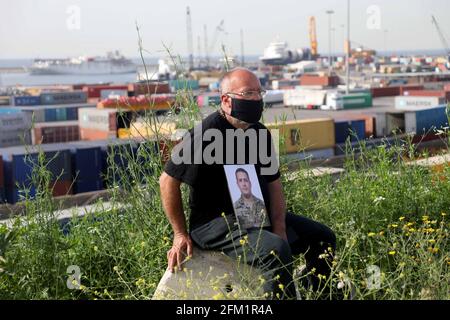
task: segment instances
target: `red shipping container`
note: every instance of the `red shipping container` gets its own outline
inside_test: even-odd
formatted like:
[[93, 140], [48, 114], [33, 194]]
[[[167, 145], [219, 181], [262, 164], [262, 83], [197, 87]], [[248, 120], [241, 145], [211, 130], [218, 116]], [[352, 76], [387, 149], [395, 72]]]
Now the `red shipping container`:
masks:
[[384, 97], [399, 96], [401, 88], [397, 86], [392, 86], [394, 87], [385, 87], [371, 88], [372, 97], [375, 98], [380, 97]]
[[72, 186], [73, 182], [71, 181], [56, 181], [50, 185], [50, 187], [52, 190], [52, 195], [56, 197], [61, 196], [67, 195], [71, 195], [73, 193]]
[[427, 133], [429, 134], [421, 135], [415, 135], [412, 140], [412, 143], [416, 144], [420, 144], [422, 142], [432, 141], [440, 139], [445, 139], [445, 137], [434, 133]]
[[408, 90], [410, 91], [405, 91], [404, 94], [405, 96], [409, 96], [428, 97], [436, 97], [445, 98], [448, 102], [450, 99], [450, 91], [438, 90]]
[[75, 141], [79, 141], [79, 128], [78, 121], [69, 121], [71, 122], [51, 123], [36, 124], [33, 130], [32, 135], [32, 140], [33, 144], [50, 143], [54, 143]]
[[97, 140], [105, 140], [118, 137], [117, 136], [117, 130], [115, 131], [104, 131], [95, 129], [87, 128], [80, 128], [80, 139], [83, 140], [90, 140], [88, 141]]
[[169, 84], [164, 82], [151, 82], [149, 83], [140, 83], [130, 84], [128, 87], [128, 91], [133, 92], [134, 92], [134, 96], [150, 94], [166, 94], [171, 92]]
[[405, 85], [400, 87], [400, 91], [399, 95], [403, 96], [406, 91], [411, 91], [415, 90], [416, 91], [420, 90], [424, 90], [424, 86], [422, 85]]
[[101, 91], [104, 90], [128, 90], [128, 85], [88, 85], [83, 87], [83, 91], [87, 92], [88, 96], [88, 98], [100, 98], [101, 96]]

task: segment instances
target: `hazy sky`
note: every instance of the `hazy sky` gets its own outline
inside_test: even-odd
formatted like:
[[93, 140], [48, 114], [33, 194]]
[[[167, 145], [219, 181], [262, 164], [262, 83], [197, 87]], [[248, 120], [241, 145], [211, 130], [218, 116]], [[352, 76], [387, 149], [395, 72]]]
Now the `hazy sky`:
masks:
[[[261, 54], [268, 43], [277, 38], [287, 41], [292, 48], [309, 46], [308, 31], [308, 16], [316, 16], [319, 47], [319, 52], [328, 53], [328, 19], [325, 11], [332, 8], [335, 12], [331, 20], [335, 30], [334, 51], [342, 51], [344, 35], [342, 24], [346, 23], [346, 0], [230, 0], [226, 1], [184, 0], [31, 0], [0, 0], [0, 58], [59, 57], [85, 55], [100, 55], [110, 50], [119, 49], [127, 56], [135, 58], [138, 54], [137, 35], [134, 21], [139, 23], [143, 38], [143, 45], [154, 57], [162, 55], [164, 42], [175, 53], [183, 55], [187, 53], [186, 36], [186, 6], [191, 6], [194, 41], [194, 52], [198, 53], [198, 37], [200, 35], [203, 49], [203, 25], [207, 24], [209, 40], [213, 39], [214, 29], [224, 18], [226, 35], [221, 33], [217, 42], [224, 42], [233, 54], [240, 54], [240, 29], [244, 29], [245, 54]], [[387, 42], [387, 50], [442, 49], [441, 42], [431, 22], [431, 14], [435, 14], [446, 35], [450, 37], [450, 0], [352, 0], [351, 40], [371, 48], [384, 50]], [[80, 19], [78, 24], [76, 11], [67, 12], [73, 5], [80, 9]], [[371, 15], [366, 12], [372, 6], [376, 6]], [[219, 54], [219, 44], [212, 53]], [[375, 8], [379, 8], [379, 19]]]

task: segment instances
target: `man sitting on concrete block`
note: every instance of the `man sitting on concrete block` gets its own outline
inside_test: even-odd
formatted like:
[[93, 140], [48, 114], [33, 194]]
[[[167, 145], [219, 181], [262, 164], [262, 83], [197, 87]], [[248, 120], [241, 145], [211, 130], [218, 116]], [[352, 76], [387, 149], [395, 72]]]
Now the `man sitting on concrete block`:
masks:
[[[271, 133], [259, 121], [262, 115], [264, 91], [257, 77], [249, 69], [237, 68], [225, 74], [221, 82], [221, 108], [204, 119], [201, 124], [189, 131], [180, 144], [175, 147], [160, 179], [160, 185], [163, 207], [174, 232], [173, 246], [168, 252], [168, 266], [170, 271], [181, 266], [186, 256], [193, 256], [193, 244], [204, 250], [219, 251], [232, 258], [260, 269], [265, 280], [261, 282], [267, 298], [277, 299], [296, 298], [295, 290], [292, 278], [293, 270], [293, 255], [305, 254], [308, 272], [314, 270], [309, 280], [314, 291], [320, 289], [320, 275], [328, 278], [330, 274], [331, 257], [326, 259], [318, 258], [326, 252], [334, 251], [336, 239], [332, 230], [321, 224], [304, 217], [287, 212], [278, 167], [278, 162]], [[230, 188], [230, 177], [227, 181], [226, 169], [230, 166], [250, 166], [255, 173], [254, 185], [258, 184], [268, 219], [259, 224], [245, 225], [245, 221], [236, 215], [235, 205], [241, 208], [248, 206], [247, 214], [258, 211], [251, 208], [252, 204], [238, 201], [240, 195], [234, 188]], [[190, 205], [189, 233], [183, 208], [180, 186], [182, 182], [190, 186], [189, 207]], [[254, 217], [247, 217], [256, 221]]]

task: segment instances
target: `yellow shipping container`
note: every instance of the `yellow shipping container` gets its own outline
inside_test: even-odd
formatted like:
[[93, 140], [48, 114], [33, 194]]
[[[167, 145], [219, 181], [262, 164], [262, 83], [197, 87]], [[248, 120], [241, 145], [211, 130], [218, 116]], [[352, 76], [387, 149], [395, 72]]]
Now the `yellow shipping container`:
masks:
[[121, 139], [129, 139], [131, 137], [130, 134], [130, 129], [124, 128], [120, 128], [122, 129], [118, 129], [118, 138]]
[[289, 121], [272, 124], [265, 124], [269, 130], [275, 129], [279, 129], [280, 147], [284, 146], [284, 150], [280, 150], [280, 152], [293, 153], [304, 151], [333, 148], [335, 144], [335, 135], [334, 120], [331, 118], [321, 118], [317, 119], [308, 119]]
[[142, 137], [147, 138], [153, 138], [157, 135], [155, 131], [158, 131], [158, 134], [164, 136], [169, 136], [176, 131], [176, 124], [174, 123], [167, 122], [156, 124], [156, 129], [154, 125], [150, 126], [149, 123], [141, 122], [135, 122], [130, 125], [129, 134], [131, 137], [138, 138]]

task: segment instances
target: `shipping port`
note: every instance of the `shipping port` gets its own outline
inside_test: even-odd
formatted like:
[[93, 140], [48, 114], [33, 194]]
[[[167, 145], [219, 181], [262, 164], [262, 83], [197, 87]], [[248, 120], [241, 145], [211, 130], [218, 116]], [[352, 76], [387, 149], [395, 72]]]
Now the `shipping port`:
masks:
[[[221, 35], [226, 33], [224, 20], [216, 27], [210, 45], [205, 32], [205, 56], [196, 56], [192, 53], [178, 65], [167, 57], [161, 57], [148, 64], [144, 61], [132, 62], [116, 52], [109, 54], [108, 58], [38, 59], [29, 67], [12, 66], [2, 69], [3, 74], [29, 72], [30, 76], [73, 74], [85, 75], [89, 73], [96, 75], [134, 72], [134, 79], [122, 82], [86, 83], [49, 83], [45, 85], [2, 85], [0, 95], [0, 149], [2, 168], [0, 179], [0, 199], [2, 203], [15, 204], [21, 200], [19, 184], [27, 185], [27, 172], [31, 172], [24, 158], [28, 151], [38, 152], [37, 145], [48, 157], [58, 151], [59, 164], [55, 166], [53, 175], [62, 170], [66, 173], [53, 190], [55, 196], [64, 196], [107, 189], [107, 184], [102, 178], [107, 169], [108, 150], [131, 141], [136, 149], [145, 141], [153, 141], [156, 150], [162, 145], [144, 119], [151, 113], [161, 120], [165, 138], [169, 138], [177, 131], [177, 118], [184, 106], [177, 101], [177, 95], [189, 93], [204, 117], [215, 111], [220, 104], [219, 81], [227, 69], [244, 65], [255, 73], [266, 91], [263, 119], [268, 128], [278, 128], [287, 134], [296, 130], [311, 132], [311, 136], [304, 136], [301, 141], [290, 141], [283, 151], [291, 161], [309, 159], [323, 165], [345, 155], [345, 144], [349, 141], [355, 145], [362, 140], [373, 146], [386, 141], [408, 136], [424, 150], [429, 146], [434, 151], [448, 147], [442, 133], [448, 126], [448, 105], [450, 97], [450, 63], [447, 55], [379, 55], [376, 50], [366, 48], [347, 39], [345, 43], [346, 55], [319, 54], [315, 17], [311, 16], [305, 23], [311, 47], [291, 50], [286, 42], [278, 40], [261, 49], [263, 55], [252, 59], [243, 54], [244, 43], [241, 30], [241, 57], [217, 58], [211, 54]], [[187, 7], [186, 14], [188, 47], [193, 50], [191, 11]], [[445, 46], [447, 41], [434, 15], [432, 21]], [[95, 167], [91, 167], [91, 158], [99, 162]], [[87, 159], [76, 161], [79, 156]]]

